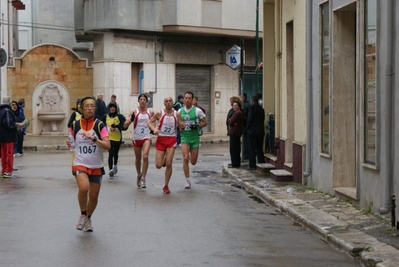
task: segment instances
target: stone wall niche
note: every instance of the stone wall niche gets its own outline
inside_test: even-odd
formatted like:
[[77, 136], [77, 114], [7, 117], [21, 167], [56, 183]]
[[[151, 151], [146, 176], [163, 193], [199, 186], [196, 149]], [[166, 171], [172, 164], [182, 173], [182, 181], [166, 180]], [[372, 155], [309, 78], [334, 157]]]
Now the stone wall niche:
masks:
[[69, 104], [69, 94], [62, 84], [54, 81], [47, 81], [38, 85], [34, 92], [32, 99], [34, 103], [32, 103], [34, 119], [33, 128], [33, 133], [43, 135], [65, 135], [66, 133], [67, 118], [69, 118]]

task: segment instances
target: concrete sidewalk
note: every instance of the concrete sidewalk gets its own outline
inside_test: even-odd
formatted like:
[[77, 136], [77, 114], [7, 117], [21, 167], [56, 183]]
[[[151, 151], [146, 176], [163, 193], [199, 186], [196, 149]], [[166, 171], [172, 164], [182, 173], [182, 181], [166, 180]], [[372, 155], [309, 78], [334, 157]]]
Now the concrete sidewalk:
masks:
[[237, 182], [236, 186], [243, 188], [248, 192], [258, 197], [263, 201], [276, 207], [279, 212], [285, 213], [297, 222], [301, 224], [306, 228], [318, 234], [324, 242], [330, 243], [336, 247], [352, 255], [363, 264], [366, 266], [376, 266], [380, 267], [393, 266], [399, 266], [399, 238], [398, 230], [391, 227], [390, 219], [381, 217], [361, 210], [343, 200], [303, 186], [295, 183], [290, 183], [276, 182], [267, 174], [263, 174], [259, 171], [246, 170], [244, 165], [240, 168], [228, 168], [227, 163], [223, 164], [223, 174], [235, 179]]

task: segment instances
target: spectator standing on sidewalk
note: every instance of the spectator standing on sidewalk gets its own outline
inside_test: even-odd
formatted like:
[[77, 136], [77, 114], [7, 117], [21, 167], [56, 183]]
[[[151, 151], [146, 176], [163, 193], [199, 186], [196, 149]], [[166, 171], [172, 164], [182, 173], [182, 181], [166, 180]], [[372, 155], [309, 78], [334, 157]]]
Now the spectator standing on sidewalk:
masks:
[[[183, 95], [179, 95], [178, 98], [178, 100], [174, 103], [173, 108], [174, 110], [179, 111], [184, 105], [184, 99]], [[177, 127], [177, 146], [180, 146], [181, 140], [181, 134], [180, 129], [181, 128]]]
[[109, 110], [109, 106], [111, 103], [115, 103], [116, 104], [117, 114], [120, 114], [120, 110], [119, 105], [117, 102], [117, 96], [114, 94], [111, 95], [111, 100], [108, 104], [107, 106], [107, 110]]
[[198, 103], [198, 97], [196, 96], [194, 96], [193, 101], [193, 105], [198, 108], [202, 110], [204, 114], [206, 114], [206, 110], [200, 105]]
[[229, 151], [230, 151], [231, 164], [228, 165], [228, 167], [233, 168], [239, 168], [241, 165], [241, 137], [243, 130], [244, 115], [242, 109], [241, 105], [241, 101], [234, 101], [233, 104], [234, 113], [228, 120], [228, 125], [229, 129], [228, 131], [230, 147]]
[[229, 135], [228, 133], [229, 129], [229, 125], [228, 121], [231, 116], [235, 113], [233, 106], [234, 101], [235, 102], [239, 102], [242, 103], [240, 98], [236, 96], [234, 96], [230, 98], [230, 103], [231, 107], [228, 112], [226, 120], [226, 123], [227, 135]]
[[[24, 137], [26, 134], [26, 129], [24, 126], [17, 134], [17, 141], [16, 146], [14, 150], [14, 155], [17, 156], [22, 156], [26, 155], [23, 151], [23, 145]], [[18, 101], [18, 109], [20, 114], [20, 118], [21, 118], [23, 122], [25, 119], [24, 109], [25, 107], [25, 102], [24, 98], [20, 98]]]
[[70, 128], [72, 127], [72, 122], [81, 118], [82, 114], [81, 104], [81, 100], [79, 97], [76, 102], [76, 107], [72, 108], [73, 113], [71, 115], [67, 125], [69, 129]]
[[259, 163], [265, 163], [264, 155], [263, 150], [263, 146], [265, 130], [264, 124], [265, 118], [264, 110], [259, 104], [258, 100], [259, 100], [257, 96], [251, 96], [251, 106], [249, 110], [248, 120], [247, 120], [246, 124], [249, 140], [249, 170], [256, 170], [256, 158]]
[[101, 92], [99, 92], [96, 101], [96, 110], [95, 117], [100, 120], [102, 120], [102, 119], [107, 112], [107, 108], [105, 102], [103, 100], [103, 93]]
[[[15, 144], [14, 153], [14, 157], [19, 157], [24, 155], [17, 152], [20, 151], [22, 151], [22, 148], [18, 148], [18, 145], [20, 145], [24, 143], [19, 140], [22, 139], [23, 139], [23, 134], [22, 129], [18, 129], [17, 132], [17, 140]], [[21, 117], [21, 114], [19, 110], [18, 103], [18, 102], [13, 100], [11, 103], [11, 109], [16, 119], [16, 122], [24, 123], [23, 122], [25, 118]]]
[[17, 130], [23, 129], [24, 124], [20, 122], [17, 122], [10, 105], [11, 103], [11, 98], [8, 96], [3, 96], [0, 106], [0, 150], [2, 167], [1, 178], [10, 178], [14, 177], [13, 172], [13, 161], [14, 147], [17, 140]]
[[247, 97], [247, 94], [244, 92], [242, 96], [243, 105], [244, 117], [245, 124], [244, 126], [242, 138], [243, 146], [243, 160], [247, 160], [249, 157], [249, 144], [248, 135], [246, 127], [246, 122], [248, 121], [249, 109], [251, 105], [250, 104]]
[[185, 190], [191, 188], [190, 174], [189, 167], [189, 160], [194, 166], [197, 162], [199, 152], [200, 138], [199, 130], [208, 125], [207, 124], [206, 116], [201, 109], [194, 106], [193, 103], [194, 94], [191, 92], [186, 92], [184, 95], [185, 106], [179, 110], [178, 115], [179, 126], [181, 131], [181, 149], [183, 157], [183, 168], [186, 180]]
[[[173, 101], [172, 97], [166, 97], [164, 100], [164, 104], [165, 108], [155, 113], [151, 118], [148, 124], [149, 128], [154, 132], [154, 135], [158, 136], [156, 142], [156, 160], [155, 165], [158, 170], [162, 167], [166, 167], [165, 174], [165, 182], [163, 188], [164, 194], [171, 194], [168, 186], [172, 173], [172, 164], [177, 142], [176, 130], [177, 128], [177, 111], [173, 109]], [[156, 127], [156, 122], [159, 121], [158, 127]]]
[[[148, 169], [149, 162], [148, 157], [151, 144], [151, 135], [150, 130], [148, 126], [148, 122], [154, 114], [154, 112], [148, 108], [147, 109], [148, 98], [146, 94], [140, 94], [138, 97], [139, 107], [131, 111], [128, 116], [124, 125], [124, 129], [127, 129], [131, 123], [134, 123], [133, 129], [133, 133], [132, 142], [135, 155], [135, 165], [137, 173], [137, 188], [146, 188], [146, 176]], [[141, 160], [143, 160], [143, 164], [141, 164]]]
[[119, 151], [121, 144], [122, 134], [121, 132], [123, 129], [126, 118], [121, 114], [117, 114], [117, 104], [111, 101], [108, 105], [109, 112], [104, 116], [103, 121], [107, 127], [111, 147], [109, 151], [108, 156], [109, 175], [112, 179], [117, 173], [118, 171], [117, 162], [118, 164]]
[[[91, 220], [91, 216], [96, 208], [102, 180], [104, 173], [103, 160], [103, 150], [110, 150], [110, 144], [106, 127], [102, 121], [95, 118], [96, 104], [96, 100], [92, 97], [86, 97], [81, 100], [82, 110], [82, 119], [72, 122], [72, 128], [69, 129], [69, 133], [74, 137], [74, 151], [72, 161], [72, 172], [76, 179], [78, 187], [78, 201], [81, 213], [75, 229], [91, 232], [93, 231]], [[67, 146], [71, 147], [70, 140], [67, 140]]]

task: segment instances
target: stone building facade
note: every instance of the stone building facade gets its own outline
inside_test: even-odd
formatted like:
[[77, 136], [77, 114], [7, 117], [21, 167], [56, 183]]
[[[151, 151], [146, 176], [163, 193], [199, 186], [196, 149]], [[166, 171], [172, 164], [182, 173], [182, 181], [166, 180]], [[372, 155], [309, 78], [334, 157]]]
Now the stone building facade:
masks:
[[[7, 68], [8, 83], [7, 84], [7, 94], [11, 96], [15, 101], [23, 97], [26, 103], [25, 112], [26, 117], [31, 120], [31, 125], [27, 130], [28, 133], [37, 134], [66, 135], [67, 131], [67, 125], [71, 112], [71, 108], [74, 107], [77, 99], [83, 96], [89, 96], [93, 95], [93, 68], [88, 66], [86, 59], [80, 59], [78, 55], [68, 48], [54, 44], [43, 44], [34, 47], [26, 51], [21, 57], [15, 58], [13, 65]], [[56, 128], [50, 126], [52, 123], [51, 119], [46, 119], [44, 115], [41, 120], [39, 115], [45, 108], [46, 102], [51, 104], [52, 108], [57, 110], [57, 112], [64, 113], [63, 117], [59, 114], [54, 117], [56, 124]], [[59, 94], [52, 99], [46, 101], [46, 93], [48, 98], [53, 94]]]

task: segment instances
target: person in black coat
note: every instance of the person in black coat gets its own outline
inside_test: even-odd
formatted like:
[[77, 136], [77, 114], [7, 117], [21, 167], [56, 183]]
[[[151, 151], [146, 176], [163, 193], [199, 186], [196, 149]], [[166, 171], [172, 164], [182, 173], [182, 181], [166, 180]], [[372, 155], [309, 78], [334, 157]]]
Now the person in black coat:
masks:
[[233, 108], [234, 112], [232, 116], [228, 120], [228, 132], [230, 144], [229, 153], [230, 151], [231, 164], [228, 165], [229, 168], [239, 168], [241, 165], [241, 146], [240, 141], [243, 130], [244, 114], [241, 105], [241, 101], [233, 101]]
[[249, 158], [249, 152], [248, 154], [249, 148], [249, 143], [247, 131], [246, 126], [246, 121], [248, 120], [249, 110], [251, 106], [251, 105], [248, 100], [247, 96], [248, 95], [244, 92], [242, 96], [243, 105], [244, 115], [244, 129], [242, 138], [243, 146], [243, 160], [248, 160]]
[[100, 120], [102, 120], [104, 116], [104, 115], [108, 113], [107, 107], [104, 101], [103, 100], [103, 93], [100, 92], [96, 100], [96, 106], [95, 117]]
[[256, 158], [259, 163], [265, 163], [264, 155], [263, 150], [263, 146], [265, 130], [264, 124], [265, 118], [265, 113], [263, 108], [259, 105], [258, 100], [259, 100], [257, 96], [251, 96], [251, 106], [249, 109], [248, 119], [246, 123], [246, 127], [249, 139], [249, 170], [256, 170]]
[[[18, 129], [17, 132], [17, 140], [15, 144], [14, 151], [14, 157], [17, 156], [17, 157], [22, 156], [25, 154], [20, 152], [22, 152], [22, 147], [24, 135], [22, 129]], [[13, 100], [11, 104], [11, 109], [15, 117], [17, 123], [18, 122], [23, 123], [23, 122], [25, 119], [21, 114], [19, 109], [18, 102]]]
[[82, 111], [81, 106], [81, 100], [79, 97], [76, 102], [76, 107], [72, 108], [72, 112], [73, 111], [67, 124], [68, 128], [71, 128], [72, 126], [73, 121], [78, 120], [82, 117], [81, 112]]
[[24, 124], [20, 122], [17, 122], [10, 105], [11, 103], [11, 98], [8, 96], [3, 96], [0, 107], [0, 148], [2, 168], [1, 177], [4, 178], [10, 178], [14, 177], [13, 172], [13, 158], [15, 142], [17, 141], [17, 131], [23, 128]]

